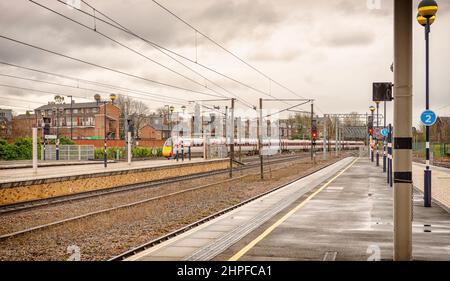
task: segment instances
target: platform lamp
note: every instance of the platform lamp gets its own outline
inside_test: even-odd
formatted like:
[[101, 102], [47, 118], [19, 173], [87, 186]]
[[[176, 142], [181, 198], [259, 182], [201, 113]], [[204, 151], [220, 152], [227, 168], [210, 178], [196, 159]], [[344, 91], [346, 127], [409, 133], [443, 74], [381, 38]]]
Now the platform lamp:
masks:
[[[98, 94], [97, 94], [93, 96], [98, 105], [101, 103], [103, 103], [104, 107], [104, 167], [107, 168], [107, 108], [108, 100], [103, 101], [101, 100], [101, 96]], [[110, 97], [110, 98], [112, 105], [117, 98], [118, 97], [114, 94], [111, 94]]]
[[[434, 22], [436, 18], [436, 14], [438, 10], [438, 6], [435, 0], [422, 0], [418, 6], [418, 11], [417, 20], [419, 24], [425, 27], [426, 60], [426, 110], [429, 110], [429, 34], [431, 30], [431, 26]], [[424, 171], [424, 207], [431, 207], [431, 172], [429, 164], [430, 160], [430, 135], [429, 126], [426, 126], [426, 167]]]
[[[370, 135], [370, 148], [369, 148], [371, 152], [371, 162], [374, 162], [374, 155], [372, 147], [373, 137], [373, 131], [372, 129], [372, 133]], [[374, 114], [375, 108], [374, 106], [370, 106], [369, 109], [371, 113], [372, 123], [373, 123]], [[371, 127], [373, 128], [373, 126]]]
[[61, 118], [61, 123], [59, 119], [58, 122], [59, 123], [61, 124], [61, 127], [63, 127], [63, 124], [62, 120], [64, 119], [62, 119], [64, 116], [63, 117], [64, 109], [63, 107], [59, 107], [58, 110], [59, 113], [58, 118]]

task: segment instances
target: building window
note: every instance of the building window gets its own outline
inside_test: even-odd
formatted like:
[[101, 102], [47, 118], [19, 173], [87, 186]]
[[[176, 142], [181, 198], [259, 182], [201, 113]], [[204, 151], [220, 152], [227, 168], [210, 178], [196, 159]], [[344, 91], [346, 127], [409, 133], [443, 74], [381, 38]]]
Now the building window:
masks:
[[92, 113], [97, 113], [98, 112], [98, 108], [92, 108]]
[[88, 108], [86, 108], [85, 111], [86, 114], [89, 114], [90, 113], [90, 109]]
[[78, 109], [73, 109], [73, 113], [76, 114], [78, 114]]

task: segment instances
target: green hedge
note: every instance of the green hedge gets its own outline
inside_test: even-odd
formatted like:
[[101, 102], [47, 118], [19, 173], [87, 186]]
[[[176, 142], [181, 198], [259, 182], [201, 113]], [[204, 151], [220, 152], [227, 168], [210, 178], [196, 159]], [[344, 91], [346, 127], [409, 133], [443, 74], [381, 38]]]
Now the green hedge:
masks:
[[[9, 144], [4, 140], [0, 140], [0, 160], [32, 160], [32, 138], [17, 138], [14, 144]], [[38, 146], [38, 157], [40, 157], [40, 146]]]
[[[162, 148], [155, 148], [157, 150], [157, 154], [155, 157], [152, 152], [154, 148], [139, 147], [134, 147], [133, 149], [132, 147], [132, 152], [133, 158], [145, 158], [158, 157], [162, 156]], [[121, 159], [125, 159], [126, 157], [126, 151], [124, 148], [118, 147], [109, 147], [111, 148], [107, 148], [107, 158], [111, 160], [116, 159], [117, 157], [117, 153], [119, 153], [119, 158]], [[95, 149], [95, 159], [103, 159], [104, 157], [104, 149], [102, 148], [97, 148], [99, 149]]]

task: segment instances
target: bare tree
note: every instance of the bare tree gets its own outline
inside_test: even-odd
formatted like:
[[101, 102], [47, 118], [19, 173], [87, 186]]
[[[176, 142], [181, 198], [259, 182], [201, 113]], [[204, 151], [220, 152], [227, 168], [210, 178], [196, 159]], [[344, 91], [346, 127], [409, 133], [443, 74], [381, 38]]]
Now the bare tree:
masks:
[[[150, 111], [147, 105], [141, 101], [127, 96], [119, 95], [116, 101], [116, 105], [119, 107], [121, 114], [121, 119], [124, 120], [124, 114], [126, 109], [128, 119], [131, 119], [134, 124], [135, 136], [137, 138], [139, 138], [139, 131], [148, 124], [148, 116]], [[123, 133], [123, 121], [120, 129]]]
[[350, 112], [347, 117], [344, 118], [343, 122], [345, 126], [364, 126], [364, 122], [360, 119], [358, 113], [356, 112]]

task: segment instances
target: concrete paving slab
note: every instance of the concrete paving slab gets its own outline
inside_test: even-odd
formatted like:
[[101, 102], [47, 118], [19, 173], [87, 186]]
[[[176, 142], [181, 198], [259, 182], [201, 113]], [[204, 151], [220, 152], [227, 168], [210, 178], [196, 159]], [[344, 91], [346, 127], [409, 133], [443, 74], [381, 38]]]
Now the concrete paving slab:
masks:
[[[448, 211], [450, 211], [450, 169], [445, 168], [441, 167], [431, 166], [432, 176], [432, 198], [443, 207]], [[413, 180], [414, 184], [417, 188], [423, 192], [424, 180], [424, 173], [425, 165], [418, 163], [413, 163]]]
[[[325, 180], [331, 177], [351, 162], [353, 158], [348, 158], [327, 167], [322, 170], [274, 192], [234, 210], [205, 224], [191, 230], [181, 235], [160, 244], [130, 258], [127, 260], [158, 260], [159, 257], [173, 257], [178, 250], [183, 250], [178, 254], [179, 260], [188, 259], [196, 260], [194, 257], [207, 257], [206, 260], [215, 256], [209, 257], [208, 253], [223, 249], [224, 250], [233, 243], [234, 239], [238, 239], [240, 235], [245, 236], [247, 232], [259, 226], [278, 212], [278, 208], [283, 208], [283, 203], [289, 205], [289, 200], [293, 201], [297, 199]], [[200, 242], [199, 238], [206, 239], [211, 239], [211, 242], [203, 246], [198, 246]], [[178, 245], [183, 245], [183, 247], [178, 247]], [[267, 214], [267, 220], [264, 219]]]

